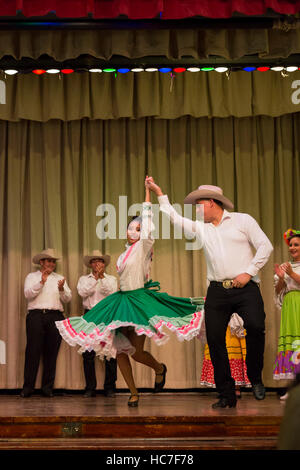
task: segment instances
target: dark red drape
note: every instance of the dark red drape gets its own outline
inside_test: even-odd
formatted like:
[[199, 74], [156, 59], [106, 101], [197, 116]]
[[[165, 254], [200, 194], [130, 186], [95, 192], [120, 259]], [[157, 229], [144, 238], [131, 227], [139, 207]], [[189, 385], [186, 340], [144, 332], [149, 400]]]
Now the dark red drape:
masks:
[[281, 14], [295, 14], [300, 11], [300, 0], [188, 0], [0, 0], [0, 16], [15, 16], [19, 10], [27, 17], [34, 16], [42, 17], [50, 12], [55, 12], [56, 16], [67, 18], [75, 18], [86, 17], [90, 12], [94, 18], [114, 18], [124, 15], [131, 19], [148, 19], [157, 17], [159, 14], [162, 19], [176, 19], [187, 18], [195, 16], [201, 16], [211, 18], [229, 18], [236, 12], [248, 15], [258, 15], [263, 14], [269, 9]]

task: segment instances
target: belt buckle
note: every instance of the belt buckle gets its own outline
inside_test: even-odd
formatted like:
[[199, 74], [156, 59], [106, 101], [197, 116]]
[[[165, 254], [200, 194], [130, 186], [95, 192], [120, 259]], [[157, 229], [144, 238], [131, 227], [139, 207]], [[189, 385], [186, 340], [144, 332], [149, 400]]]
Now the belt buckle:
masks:
[[226, 289], [231, 289], [233, 287], [232, 283], [233, 285], [233, 280], [226, 280], [222, 282], [222, 286]]

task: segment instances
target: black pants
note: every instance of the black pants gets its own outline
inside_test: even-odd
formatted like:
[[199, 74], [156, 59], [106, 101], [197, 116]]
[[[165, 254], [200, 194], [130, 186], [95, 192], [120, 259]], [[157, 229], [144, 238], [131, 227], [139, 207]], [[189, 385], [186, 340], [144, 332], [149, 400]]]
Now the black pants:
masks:
[[[82, 354], [83, 358], [84, 372], [86, 384], [86, 390], [92, 391], [96, 390], [97, 382], [96, 383], [95, 362], [95, 351], [86, 351]], [[105, 372], [104, 391], [114, 391], [116, 387], [117, 373], [117, 363], [116, 359], [111, 358], [110, 360], [105, 360]], [[85, 313], [89, 312], [85, 309]]]
[[231, 374], [225, 340], [227, 327], [230, 319], [231, 314], [235, 312], [239, 314], [243, 320], [246, 331], [246, 347], [247, 351], [246, 356], [247, 374], [249, 379], [252, 384], [260, 383], [262, 379], [263, 360], [265, 339], [265, 316], [263, 300], [258, 285], [251, 280], [245, 287], [239, 288], [225, 289], [221, 284], [212, 282], [209, 286], [205, 303], [205, 320], [207, 339], [214, 371], [215, 382], [217, 390], [222, 397], [230, 397], [234, 394], [235, 384]]
[[[84, 371], [86, 384], [86, 390], [95, 391], [97, 384], [96, 380], [95, 365], [95, 351], [86, 351], [82, 354], [83, 358]], [[108, 360], [105, 359], [105, 372], [104, 391], [114, 391], [116, 387], [117, 373], [117, 363], [116, 359], [112, 359]]]
[[58, 310], [30, 310], [27, 315], [26, 322], [26, 328], [27, 342], [25, 354], [24, 379], [23, 389], [29, 392], [34, 390], [40, 360], [41, 356], [43, 359], [42, 390], [46, 392], [52, 391], [55, 378], [56, 366], [56, 362], [62, 338], [55, 324], [55, 321], [60, 321], [64, 319], [63, 313]]

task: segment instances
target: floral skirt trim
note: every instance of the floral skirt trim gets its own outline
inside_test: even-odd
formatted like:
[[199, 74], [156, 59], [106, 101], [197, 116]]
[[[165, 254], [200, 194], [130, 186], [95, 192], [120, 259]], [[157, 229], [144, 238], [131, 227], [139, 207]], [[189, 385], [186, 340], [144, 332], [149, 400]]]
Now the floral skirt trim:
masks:
[[299, 351], [292, 350], [294, 351], [284, 351], [286, 352], [280, 351], [277, 355], [273, 371], [273, 379], [278, 380], [283, 380], [285, 379], [292, 380], [295, 378], [296, 374], [300, 373], [300, 355]]

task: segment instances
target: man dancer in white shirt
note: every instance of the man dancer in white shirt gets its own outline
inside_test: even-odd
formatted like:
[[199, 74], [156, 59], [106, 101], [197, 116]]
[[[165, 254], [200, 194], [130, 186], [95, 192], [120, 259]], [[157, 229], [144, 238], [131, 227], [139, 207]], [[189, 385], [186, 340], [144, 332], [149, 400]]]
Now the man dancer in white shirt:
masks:
[[25, 296], [28, 301], [28, 312], [26, 320], [26, 328], [27, 342], [25, 354], [24, 379], [24, 384], [20, 395], [24, 398], [31, 396], [34, 390], [40, 359], [43, 355], [43, 370], [41, 388], [43, 396], [52, 397], [56, 368], [56, 362], [61, 342], [61, 337], [55, 325], [55, 321], [64, 319], [63, 311], [64, 311], [63, 303], [70, 302], [72, 295], [70, 290], [64, 277], [54, 272], [56, 265], [57, 258], [52, 248], [41, 252], [33, 257], [33, 264], [40, 264], [40, 269], [27, 275], [24, 286], [24, 292]]
[[[234, 381], [231, 376], [225, 340], [226, 330], [231, 314], [236, 312], [242, 317], [247, 334], [246, 338], [247, 354], [246, 359], [247, 373], [252, 385], [253, 393], [256, 399], [261, 400], [265, 398], [265, 390], [262, 380], [263, 359], [265, 335], [265, 318], [264, 305], [258, 285], [259, 281], [258, 272], [266, 263], [273, 249], [272, 245], [257, 223], [250, 215], [236, 212], [227, 212], [234, 209], [232, 202], [224, 196], [221, 188], [209, 185], [203, 185], [188, 195], [184, 200], [184, 204], [196, 204], [198, 212], [202, 214], [202, 220], [193, 221], [180, 216], [170, 204], [167, 195], [164, 195], [161, 189], [150, 176], [147, 180], [150, 188], [158, 197], [161, 211], [167, 214], [173, 223], [184, 228], [185, 233], [196, 237], [205, 254], [207, 266], [207, 276], [209, 283], [205, 304], [205, 321], [208, 344], [214, 369], [216, 388], [220, 395], [219, 401], [213, 404], [213, 408], [236, 407], [236, 401]], [[251, 247], [257, 251], [254, 256]]]
[[[78, 293], [82, 297], [85, 313], [91, 309], [99, 302], [107, 296], [117, 291], [118, 286], [116, 277], [105, 273], [105, 269], [110, 262], [110, 256], [103, 254], [98, 250], [94, 250], [90, 256], [84, 256], [84, 264], [88, 267], [92, 269], [92, 273], [80, 277], [77, 286]], [[84, 370], [86, 385], [84, 396], [86, 398], [92, 397], [96, 395], [96, 385], [97, 387], [95, 368], [95, 351], [86, 351], [82, 354], [83, 358]], [[117, 374], [117, 360], [112, 357], [109, 361], [105, 359], [105, 371], [104, 394], [109, 397], [113, 397], [115, 393]]]

